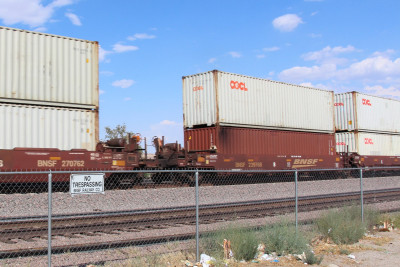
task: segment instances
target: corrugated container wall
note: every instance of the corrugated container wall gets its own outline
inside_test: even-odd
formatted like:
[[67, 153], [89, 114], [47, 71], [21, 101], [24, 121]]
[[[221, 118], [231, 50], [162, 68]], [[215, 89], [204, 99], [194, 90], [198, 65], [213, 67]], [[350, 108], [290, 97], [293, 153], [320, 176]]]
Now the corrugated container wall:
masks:
[[83, 149], [94, 150], [97, 143], [98, 129], [98, 115], [97, 111], [86, 110], [82, 109], [74, 109], [34, 106], [26, 105], [0, 104], [0, 126], [2, 130], [2, 135], [0, 141], [0, 149], [12, 149], [16, 147], [47, 148], [56, 148], [64, 150], [75, 149]]
[[215, 125], [278, 129], [300, 131], [323, 132], [334, 133], [334, 114], [333, 105], [334, 97], [333, 92], [279, 82], [223, 72], [217, 70], [183, 77], [183, 100], [184, 128], [193, 128], [199, 126], [211, 126]]
[[356, 133], [352, 132], [343, 132], [341, 133], [336, 133], [336, 148], [337, 152], [343, 152], [358, 153], [359, 155], [370, 156], [400, 156], [400, 135], [395, 135], [374, 133], [360, 132]]
[[350, 93], [335, 94], [335, 122], [337, 131], [352, 131], [356, 130], [361, 131], [387, 133], [400, 133], [400, 101], [374, 96], [363, 94], [356, 92], [348, 92]]
[[268, 155], [281, 156], [298, 156], [313, 155], [328, 156], [334, 155], [335, 151], [335, 137], [333, 133], [316, 133], [259, 129], [232, 127], [204, 127], [206, 128], [186, 129], [184, 133], [185, 146], [189, 151], [198, 150], [207, 150], [214, 146], [217, 150], [218, 154], [233, 155], [255, 155], [264, 156]]
[[3, 27], [0, 26], [0, 102], [23, 104], [28, 104], [73, 107], [92, 109], [97, 109], [99, 104], [98, 73], [98, 43], [95, 42], [58, 36]]

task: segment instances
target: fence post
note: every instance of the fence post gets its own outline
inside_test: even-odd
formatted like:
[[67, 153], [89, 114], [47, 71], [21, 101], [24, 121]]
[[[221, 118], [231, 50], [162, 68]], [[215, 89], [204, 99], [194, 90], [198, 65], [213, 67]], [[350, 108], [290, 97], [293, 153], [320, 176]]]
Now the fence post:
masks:
[[48, 176], [48, 267], [51, 267], [51, 257], [52, 247], [51, 243], [52, 229], [52, 186], [52, 173], [50, 169]]
[[360, 198], [361, 202], [361, 219], [363, 223], [364, 221], [364, 216], [363, 199], [363, 171], [361, 167], [360, 169], [360, 192], [361, 200]]
[[199, 175], [198, 170], [196, 170], [195, 177], [195, 186], [196, 204], [196, 262], [199, 262], [200, 258], [199, 260]]
[[295, 170], [295, 221], [296, 233], [298, 229], [298, 172], [299, 171]]

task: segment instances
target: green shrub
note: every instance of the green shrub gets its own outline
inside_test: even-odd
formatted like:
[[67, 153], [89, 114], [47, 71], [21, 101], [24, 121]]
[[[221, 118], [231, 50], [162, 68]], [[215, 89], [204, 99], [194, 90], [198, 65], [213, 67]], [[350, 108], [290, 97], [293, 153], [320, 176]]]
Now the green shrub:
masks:
[[397, 214], [393, 216], [393, 218], [392, 222], [394, 227], [396, 228], [400, 228], [400, 214]]
[[266, 248], [266, 253], [270, 253], [275, 252], [279, 255], [292, 254], [301, 254], [307, 250], [307, 241], [303, 234], [296, 232], [296, 228], [294, 224], [284, 220], [274, 224], [266, 226], [264, 236], [264, 241]]
[[364, 221], [362, 224], [361, 217], [361, 208], [358, 206], [350, 206], [352, 207], [347, 207], [336, 210], [332, 210], [328, 212], [322, 217], [318, 219], [316, 223], [318, 229], [321, 234], [327, 238], [329, 237], [334, 242], [337, 244], [352, 244], [358, 242], [364, 235], [367, 229], [372, 228], [379, 220], [379, 214], [377, 211], [370, 209], [364, 209]]
[[231, 242], [231, 249], [233, 253], [233, 257], [237, 260], [244, 260], [248, 261], [254, 258], [257, 252], [257, 248], [259, 243], [257, 239], [254, 231], [243, 228], [244, 227], [230, 225], [226, 228], [222, 230], [212, 233], [205, 235], [201, 240], [201, 245], [202, 249], [205, 253], [218, 259], [223, 259], [224, 255], [223, 244], [225, 238]]
[[309, 249], [308, 248], [305, 252], [305, 256], [306, 256], [305, 260], [303, 262], [308, 264], [311, 265], [318, 264], [318, 265], [322, 262], [323, 258], [323, 255], [319, 256], [317, 256]]

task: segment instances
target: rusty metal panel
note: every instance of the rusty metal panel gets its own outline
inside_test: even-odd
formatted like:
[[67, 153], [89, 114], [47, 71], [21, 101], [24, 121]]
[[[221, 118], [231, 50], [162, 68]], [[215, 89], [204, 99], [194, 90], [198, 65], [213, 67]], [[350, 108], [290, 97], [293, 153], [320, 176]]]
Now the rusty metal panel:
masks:
[[0, 102], [23, 104], [31, 104], [85, 108], [90, 109], [97, 109], [99, 104], [98, 69], [98, 43], [96, 42], [53, 35], [16, 29], [0, 26]]
[[183, 77], [183, 96], [184, 128], [195, 128], [199, 126], [212, 126], [216, 125], [275, 129], [299, 131], [322, 132], [334, 133], [334, 127], [333, 92], [307, 87], [228, 73], [217, 70]]
[[356, 92], [347, 92], [349, 93], [335, 94], [335, 118], [336, 124], [335, 126], [338, 131], [353, 131], [353, 130], [384, 133], [393, 133], [400, 134], [400, 120], [398, 119], [400, 116], [400, 101], [396, 100], [373, 96]]
[[230, 127], [205, 127], [207, 128], [190, 129], [186, 129], [184, 135], [186, 147], [191, 151], [196, 150], [205, 150], [209, 149], [213, 146], [217, 148], [218, 154], [245, 155], [275, 155], [279, 157], [293, 158], [306, 156], [308, 155], [333, 156], [335, 153], [335, 138], [334, 134], [328, 133], [315, 133], [261, 129]]
[[12, 149], [16, 147], [43, 148], [56, 148], [64, 150], [75, 149], [83, 149], [94, 150], [98, 140], [98, 115], [97, 111], [88, 110], [25, 105], [5, 104], [0, 104], [0, 126], [1, 132], [0, 149]]
[[358, 153], [359, 155], [372, 156], [400, 156], [400, 135], [383, 134], [379, 133], [357, 132], [343, 132], [341, 133], [336, 133], [336, 148], [337, 152], [343, 152]]

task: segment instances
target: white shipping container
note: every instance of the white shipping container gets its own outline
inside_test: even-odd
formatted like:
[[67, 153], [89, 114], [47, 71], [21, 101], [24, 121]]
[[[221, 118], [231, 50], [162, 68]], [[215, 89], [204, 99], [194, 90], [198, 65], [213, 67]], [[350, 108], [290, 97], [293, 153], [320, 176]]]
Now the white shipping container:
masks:
[[373, 96], [356, 92], [348, 92], [348, 93], [335, 94], [335, 126], [338, 131], [351, 131], [355, 130], [362, 131], [388, 133], [400, 133], [400, 101], [396, 100]]
[[184, 128], [191, 128], [198, 126], [208, 126], [217, 125], [275, 129], [333, 133], [334, 129], [334, 115], [333, 106], [334, 96], [333, 92], [279, 82], [223, 72], [215, 70], [209, 72], [183, 77], [183, 100]]
[[358, 153], [359, 155], [370, 156], [400, 156], [400, 135], [394, 135], [377, 133], [357, 132], [342, 132], [340, 133], [336, 133], [336, 148], [337, 152], [343, 152]]
[[82, 109], [73, 109], [49, 107], [24, 105], [4, 104], [0, 104], [0, 126], [1, 130], [0, 149], [12, 149], [16, 147], [45, 148], [57, 148], [62, 150], [79, 149], [83, 149], [94, 150], [98, 140], [98, 115], [97, 111], [86, 110]]
[[9, 28], [0, 26], [0, 102], [35, 104], [38, 100], [43, 105], [75, 107], [97, 109], [99, 100], [98, 77], [98, 43], [96, 42], [16, 29]]

